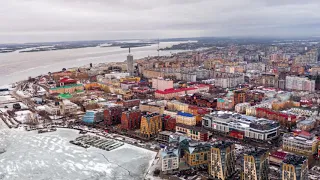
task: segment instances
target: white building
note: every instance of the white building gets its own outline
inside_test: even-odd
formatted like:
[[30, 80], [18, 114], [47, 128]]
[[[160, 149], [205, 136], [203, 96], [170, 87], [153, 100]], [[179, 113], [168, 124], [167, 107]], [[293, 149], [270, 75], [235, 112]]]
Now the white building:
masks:
[[153, 78], [152, 81], [152, 88], [155, 88], [156, 90], [160, 90], [162, 91], [166, 89], [172, 89], [173, 87], [173, 81], [171, 80], [160, 78]]
[[286, 76], [286, 89], [288, 90], [292, 90], [305, 91], [314, 92], [315, 90], [315, 80], [311, 80], [306, 77], [290, 76]]
[[178, 149], [174, 149], [168, 148], [169, 149], [165, 149], [161, 152], [162, 170], [164, 172], [168, 172], [176, 170], [179, 168], [179, 151]]
[[258, 119], [254, 117], [242, 115], [231, 112], [218, 111], [210, 114], [205, 115], [202, 120], [202, 125], [205, 127], [217, 132], [225, 134], [229, 136], [234, 137], [240, 139], [254, 139], [263, 141], [267, 141], [273, 139], [279, 135], [278, 129], [280, 128], [279, 122], [269, 120], [265, 119]]
[[240, 114], [245, 113], [246, 113], [246, 109], [251, 106], [250, 103], [244, 102], [246, 103], [240, 103], [235, 105], [235, 111], [238, 113], [242, 113]]

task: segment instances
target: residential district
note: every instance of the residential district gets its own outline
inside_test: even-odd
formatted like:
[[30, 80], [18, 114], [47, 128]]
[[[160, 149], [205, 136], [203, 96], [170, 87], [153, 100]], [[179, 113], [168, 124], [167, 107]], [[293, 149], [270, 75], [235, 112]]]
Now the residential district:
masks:
[[[215, 47], [164, 56], [151, 57], [135, 60], [130, 52], [125, 62], [93, 64], [74, 68], [64, 68], [58, 72], [51, 72], [16, 83], [0, 90], [0, 118], [11, 128], [24, 128], [28, 131], [36, 130], [40, 133], [46, 133], [61, 128], [71, 128], [80, 130], [80, 134], [93, 133], [97, 135], [83, 135], [70, 143], [87, 148], [91, 146], [110, 151], [126, 143], [159, 152], [146, 174], [148, 179], [225, 179], [263, 180], [272, 179], [295, 180], [320, 179], [320, 118], [319, 114], [320, 94], [320, 66], [318, 62], [319, 52], [318, 43], [282, 43], [266, 45], [248, 44], [243, 45], [229, 44], [222, 47]], [[117, 138], [118, 142], [102, 139], [104, 137]]]

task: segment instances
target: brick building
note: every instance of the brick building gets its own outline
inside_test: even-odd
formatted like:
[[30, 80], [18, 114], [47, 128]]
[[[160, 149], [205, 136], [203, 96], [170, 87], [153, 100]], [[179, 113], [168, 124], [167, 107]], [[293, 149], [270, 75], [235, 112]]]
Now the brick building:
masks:
[[121, 122], [121, 116], [123, 111], [123, 107], [119, 106], [113, 106], [111, 107], [107, 107], [104, 111], [104, 120], [105, 124], [109, 126], [109, 125], [113, 125], [120, 124]]
[[122, 112], [121, 121], [121, 128], [127, 130], [131, 130], [138, 129], [140, 126], [141, 115], [141, 111], [139, 110], [130, 110], [128, 111]]

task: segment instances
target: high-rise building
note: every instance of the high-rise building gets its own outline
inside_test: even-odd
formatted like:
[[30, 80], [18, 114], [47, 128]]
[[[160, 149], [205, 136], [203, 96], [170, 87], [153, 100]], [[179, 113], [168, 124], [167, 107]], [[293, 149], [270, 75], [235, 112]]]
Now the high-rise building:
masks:
[[130, 54], [130, 47], [129, 49], [129, 53], [127, 57], [127, 69], [130, 76], [133, 76], [134, 74], [133, 59], [133, 55]]
[[161, 116], [157, 113], [153, 113], [151, 114], [147, 114], [142, 116], [141, 121], [140, 132], [141, 136], [147, 139], [153, 138], [157, 136], [160, 131], [161, 133], [162, 129], [162, 125]]
[[244, 154], [243, 175], [243, 180], [268, 180], [269, 163], [268, 156], [268, 151], [263, 149], [255, 149], [255, 150], [248, 153]]
[[302, 156], [295, 155], [291, 154], [288, 154], [283, 162], [281, 166], [282, 174], [281, 172], [282, 180], [308, 180], [308, 160], [306, 157]]
[[211, 177], [223, 180], [225, 180], [231, 177], [235, 174], [236, 170], [235, 146], [233, 143], [229, 142], [221, 142], [223, 143], [215, 144], [211, 147], [209, 155], [210, 155], [209, 160], [209, 164], [208, 168], [209, 174]]

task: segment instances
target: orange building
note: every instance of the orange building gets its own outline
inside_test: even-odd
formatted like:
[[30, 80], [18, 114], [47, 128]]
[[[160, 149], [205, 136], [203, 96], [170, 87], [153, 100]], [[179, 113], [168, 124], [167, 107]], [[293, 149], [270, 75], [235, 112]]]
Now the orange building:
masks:
[[158, 134], [158, 133], [162, 131], [162, 123], [161, 116], [157, 113], [153, 113], [151, 114], [147, 114], [142, 116], [141, 121], [140, 129], [140, 133], [142, 137], [148, 139], [155, 138]]

